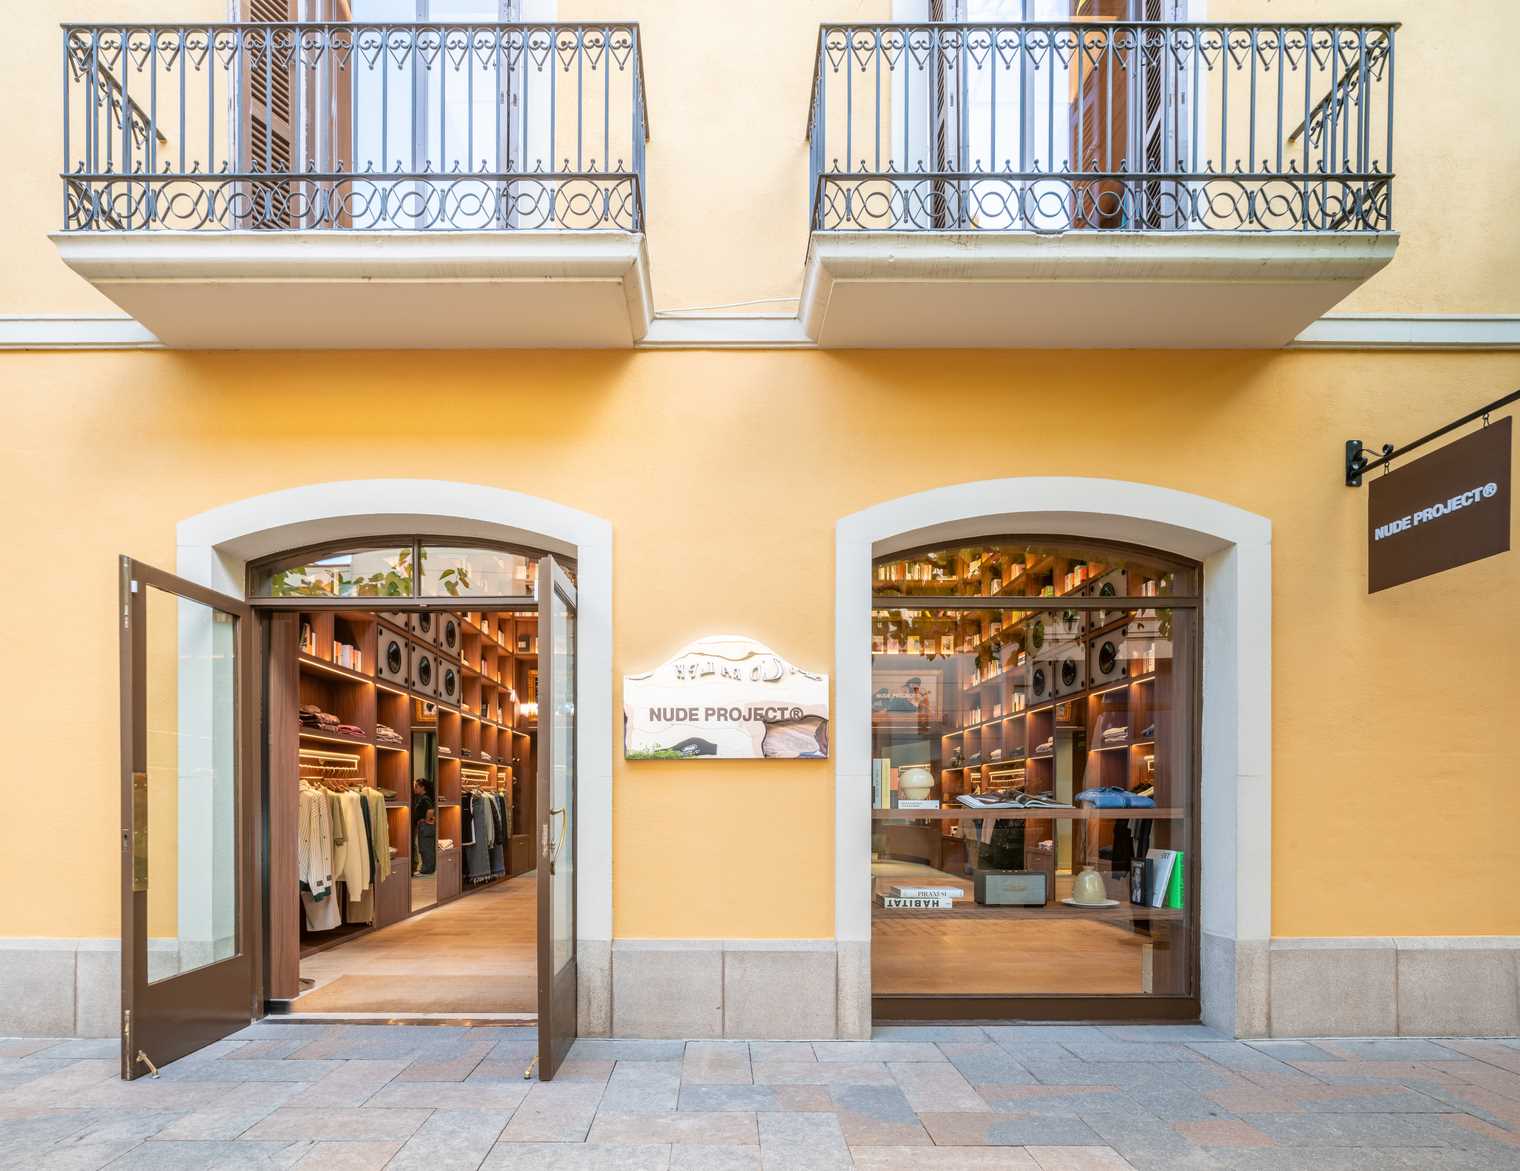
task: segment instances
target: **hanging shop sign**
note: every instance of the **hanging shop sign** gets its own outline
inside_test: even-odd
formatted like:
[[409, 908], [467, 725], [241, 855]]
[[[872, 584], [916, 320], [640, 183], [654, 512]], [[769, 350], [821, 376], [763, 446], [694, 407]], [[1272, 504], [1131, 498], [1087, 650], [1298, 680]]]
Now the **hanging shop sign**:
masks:
[[802, 671], [753, 639], [736, 635], [709, 636], [691, 644], [652, 672], [624, 677], [625, 759], [779, 759], [824, 758], [828, 755], [828, 676]]
[[1369, 594], [1507, 551], [1510, 547], [1512, 419], [1508, 417], [1384, 475], [1368, 476], [1368, 590]]

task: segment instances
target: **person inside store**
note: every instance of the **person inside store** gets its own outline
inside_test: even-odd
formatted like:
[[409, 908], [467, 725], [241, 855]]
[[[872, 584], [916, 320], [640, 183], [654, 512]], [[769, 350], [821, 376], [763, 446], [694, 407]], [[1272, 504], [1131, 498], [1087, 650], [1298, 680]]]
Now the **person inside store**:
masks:
[[424, 866], [425, 861], [430, 862], [434, 855], [432, 850], [427, 851], [425, 860], [422, 839], [424, 833], [436, 834], [436, 824], [434, 820], [434, 804], [427, 778], [419, 777], [414, 780], [412, 794], [412, 841], [413, 874], [430, 873], [433, 865]]

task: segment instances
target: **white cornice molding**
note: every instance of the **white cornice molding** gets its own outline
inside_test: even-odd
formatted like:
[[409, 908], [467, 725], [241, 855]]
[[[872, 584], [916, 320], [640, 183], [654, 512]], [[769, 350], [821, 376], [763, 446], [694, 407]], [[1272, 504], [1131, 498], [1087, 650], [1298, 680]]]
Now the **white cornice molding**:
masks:
[[1326, 315], [1303, 331], [1289, 347], [1295, 349], [1415, 350], [1506, 350], [1520, 348], [1520, 314], [1400, 314], [1344, 313]]
[[162, 343], [147, 329], [131, 318], [123, 315], [36, 315], [0, 315], [0, 350], [91, 350], [114, 349], [162, 349]]
[[[1297, 350], [1491, 351], [1520, 349], [1520, 314], [1401, 314], [1346, 313], [1326, 315], [1301, 333], [1287, 348]], [[123, 315], [14, 314], [0, 316], [0, 350], [123, 350], [164, 348], [161, 342], [137, 322]], [[638, 348], [668, 350], [699, 349], [815, 349], [797, 318], [754, 315], [717, 318], [654, 318]]]

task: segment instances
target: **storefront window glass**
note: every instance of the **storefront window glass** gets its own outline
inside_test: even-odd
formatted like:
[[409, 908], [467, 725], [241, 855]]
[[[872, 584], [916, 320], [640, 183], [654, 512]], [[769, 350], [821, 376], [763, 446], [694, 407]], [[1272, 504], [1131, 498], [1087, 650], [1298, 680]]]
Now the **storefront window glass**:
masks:
[[1164, 564], [1143, 554], [1099, 546], [1005, 541], [919, 551], [877, 561], [873, 589], [879, 595], [998, 598], [1005, 597], [1057, 598], [1078, 596], [1091, 589], [1109, 596], [1195, 595], [1198, 591], [1195, 569]]
[[[1194, 570], [1093, 550], [1008, 543], [914, 555], [879, 564], [873, 621], [872, 800], [873, 994], [920, 1000], [928, 1016], [954, 1015], [930, 1002], [960, 997], [1196, 996], [1196, 916], [1194, 820], [1197, 623]], [[948, 597], [1025, 599], [1020, 606], [920, 604], [930, 592]], [[1171, 604], [1102, 606], [1102, 598], [1152, 598]], [[914, 606], [892, 604], [893, 591], [914, 596]]]
[[412, 546], [407, 544], [395, 547], [371, 548], [331, 553], [318, 557], [300, 556], [275, 562], [260, 568], [254, 574], [253, 595], [259, 597], [405, 597], [413, 594]]
[[474, 596], [507, 597], [533, 595], [536, 586], [537, 560], [518, 553], [480, 548], [441, 546], [423, 546], [421, 554], [423, 596], [469, 597]]

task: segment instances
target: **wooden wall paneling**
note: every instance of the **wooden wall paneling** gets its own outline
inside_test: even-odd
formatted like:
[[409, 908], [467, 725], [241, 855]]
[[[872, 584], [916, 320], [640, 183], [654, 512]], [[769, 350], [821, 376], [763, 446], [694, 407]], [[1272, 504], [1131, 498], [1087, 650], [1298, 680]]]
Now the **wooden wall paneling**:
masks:
[[269, 616], [269, 653], [267, 659], [267, 738], [265, 878], [266, 963], [265, 984], [269, 999], [292, 999], [299, 994], [300, 916], [298, 861], [299, 782], [297, 708], [300, 701], [300, 673], [297, 661], [300, 616], [282, 611]]

